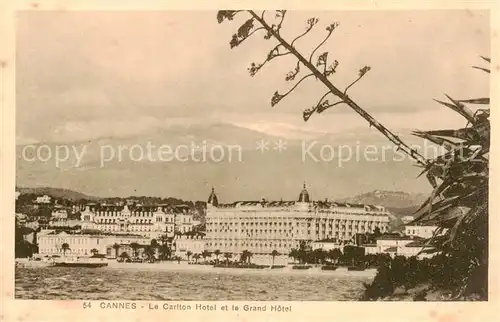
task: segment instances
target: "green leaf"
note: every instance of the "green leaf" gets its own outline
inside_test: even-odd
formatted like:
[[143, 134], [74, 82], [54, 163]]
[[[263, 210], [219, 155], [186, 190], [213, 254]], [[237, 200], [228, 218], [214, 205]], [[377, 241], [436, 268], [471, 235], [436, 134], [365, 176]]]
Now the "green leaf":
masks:
[[481, 58], [489, 63], [491, 63], [491, 59], [487, 57], [481, 56], [480, 55]]
[[453, 99], [449, 96], [445, 94], [449, 100], [453, 102], [453, 104], [452, 104], [434, 99], [437, 102], [450, 108], [458, 113], [464, 117], [470, 122], [475, 124], [475, 120], [473, 112], [464, 105], [461, 103]]
[[452, 129], [446, 130], [438, 130], [426, 131], [426, 133], [430, 135], [448, 137], [462, 140], [466, 141], [471, 140], [474, 136], [474, 130], [471, 128], [461, 128], [463, 129], [453, 130]]
[[418, 131], [418, 130], [413, 132], [413, 135], [426, 139], [438, 145], [444, 146], [443, 147], [448, 150], [451, 150], [457, 147], [457, 144], [447, 139], [426, 133], [425, 131]]
[[484, 71], [485, 72], [490, 73], [490, 70], [488, 69], [476, 66], [472, 66], [473, 68]]
[[459, 100], [458, 102], [464, 103], [475, 104], [490, 104], [490, 98], [479, 98], [477, 99]]

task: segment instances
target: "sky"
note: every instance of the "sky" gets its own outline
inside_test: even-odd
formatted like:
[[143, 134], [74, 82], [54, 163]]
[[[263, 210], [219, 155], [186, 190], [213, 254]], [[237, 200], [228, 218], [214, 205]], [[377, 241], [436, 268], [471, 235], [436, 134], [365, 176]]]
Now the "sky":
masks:
[[[198, 124], [226, 123], [274, 135], [295, 138], [303, 131], [322, 133], [354, 133], [366, 128], [366, 122], [345, 106], [339, 106], [320, 115], [315, 115], [306, 124], [302, 119], [302, 111], [314, 105], [325, 90], [323, 85], [312, 78], [276, 106], [271, 108], [270, 99], [276, 90], [283, 92], [291, 85], [284, 80], [285, 73], [293, 69], [295, 62], [291, 56], [280, 58], [267, 65], [254, 77], [249, 77], [247, 69], [251, 62], [262, 61], [275, 42], [263, 39], [264, 33], [257, 33], [237, 48], [230, 49], [229, 43], [231, 36], [248, 17], [243, 14], [230, 23], [217, 24], [216, 12], [53, 12], [20, 12], [17, 18], [17, 144], [36, 142], [71, 142], [103, 137], [140, 136], [148, 132], [173, 126], [192, 126]], [[489, 91], [488, 79], [485, 74], [469, 67], [484, 64], [479, 55], [488, 56], [490, 51], [489, 14], [483, 11], [385, 11], [327, 11], [323, 12], [288, 12], [282, 31], [284, 39], [291, 39], [302, 32], [309, 17], [317, 17], [321, 20], [311, 33], [297, 43], [297, 48], [305, 54], [326, 35], [325, 26], [337, 20], [340, 25], [319, 52], [330, 51], [329, 57], [339, 60], [339, 67], [330, 80], [341, 89], [356, 78], [359, 69], [367, 64], [373, 69], [349, 91], [350, 97], [389, 128], [397, 132], [413, 129], [429, 129], [461, 126], [465, 122], [453, 112], [434, 102], [432, 98], [445, 99], [443, 92], [459, 99], [486, 96]]]

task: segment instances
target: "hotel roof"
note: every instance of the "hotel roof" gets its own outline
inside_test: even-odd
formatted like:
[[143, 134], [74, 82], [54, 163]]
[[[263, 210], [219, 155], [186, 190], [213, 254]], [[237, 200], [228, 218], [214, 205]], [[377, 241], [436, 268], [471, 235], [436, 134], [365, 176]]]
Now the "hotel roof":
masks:
[[[339, 208], [345, 208], [364, 209], [370, 211], [383, 211], [386, 209], [382, 206], [362, 204], [344, 203], [340, 202], [320, 201], [314, 201], [309, 203], [314, 208], [324, 209]], [[296, 205], [299, 202], [295, 201], [271, 201], [264, 200], [260, 201], [237, 201], [232, 203], [224, 204], [219, 204], [219, 208], [244, 207], [258, 206], [265, 207], [287, 207]]]

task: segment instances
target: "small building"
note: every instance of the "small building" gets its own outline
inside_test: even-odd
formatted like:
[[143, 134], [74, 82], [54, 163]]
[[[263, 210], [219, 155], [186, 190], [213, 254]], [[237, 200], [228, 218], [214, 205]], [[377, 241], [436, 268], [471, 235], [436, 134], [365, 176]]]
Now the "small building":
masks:
[[414, 216], [408, 215], [401, 217], [401, 220], [403, 223], [405, 225], [413, 221], [414, 220]]
[[66, 219], [68, 218], [68, 215], [67, 210], [60, 206], [56, 206], [52, 212], [51, 215], [52, 218], [57, 220]]
[[327, 240], [321, 240], [312, 242], [311, 244], [311, 248], [312, 250], [321, 249], [325, 251], [329, 251], [337, 248], [338, 249], [342, 250], [343, 249], [343, 245], [341, 245], [336, 241], [329, 239], [325, 239]]
[[21, 224], [25, 223], [28, 217], [27, 216], [27, 215], [20, 213], [16, 213], [15, 216], [17, 222]]
[[419, 239], [421, 240], [416, 240], [403, 246], [398, 248], [397, 251], [397, 255], [408, 257], [416, 256], [418, 259], [429, 258], [435, 255], [432, 253], [426, 253], [425, 250], [430, 250], [433, 248], [428, 246], [427, 246], [426, 242], [427, 241]]
[[191, 253], [190, 258], [195, 254], [201, 254], [205, 249], [205, 241], [202, 235], [176, 235], [174, 238], [175, 252], [175, 256], [179, 256], [183, 259], [188, 259], [187, 253], [189, 252]]
[[409, 226], [405, 226], [405, 235], [413, 237], [418, 237], [426, 239], [432, 238], [438, 227], [436, 226], [416, 225], [413, 225]]
[[[134, 235], [118, 235], [87, 232], [83, 233], [74, 233], [50, 231], [43, 231], [36, 235], [39, 248], [39, 254], [53, 256], [53, 255], [79, 257], [93, 256], [92, 250], [96, 249], [99, 254], [104, 254], [110, 257], [114, 257], [116, 253], [114, 247], [115, 244], [120, 245], [127, 245], [136, 244], [144, 246], [149, 245], [150, 239], [142, 236]], [[62, 247], [65, 243], [69, 247]]]
[[412, 237], [408, 236], [382, 235], [384, 236], [377, 238], [376, 244], [366, 244], [361, 246], [365, 248], [365, 255], [372, 254], [388, 254], [392, 257], [399, 256], [411, 257], [416, 256], [420, 259], [434, 256], [431, 254], [420, 253], [424, 248], [429, 249], [426, 245], [426, 240], [417, 236]]
[[24, 224], [24, 226], [30, 228], [34, 230], [38, 230], [40, 228], [40, 224], [39, 224], [38, 220], [32, 220], [30, 221], [26, 221]]
[[370, 244], [365, 244], [361, 245], [365, 250], [365, 255], [374, 254], [378, 254], [379, 252], [379, 248], [378, 248], [376, 243], [372, 243]]
[[47, 195], [42, 195], [44, 196], [40, 196], [36, 198], [35, 203], [38, 204], [49, 204], [51, 201], [51, 197]]
[[361, 246], [365, 248], [365, 254], [395, 253], [397, 248], [407, 244], [413, 241], [412, 237], [406, 236], [401, 236], [398, 234], [385, 234], [375, 239], [377, 243], [364, 244]]

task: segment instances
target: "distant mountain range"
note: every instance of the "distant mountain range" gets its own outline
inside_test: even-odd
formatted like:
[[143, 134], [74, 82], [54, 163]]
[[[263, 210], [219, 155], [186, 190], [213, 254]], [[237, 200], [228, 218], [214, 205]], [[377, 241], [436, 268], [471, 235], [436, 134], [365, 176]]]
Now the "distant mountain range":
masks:
[[[376, 191], [361, 194], [356, 196], [339, 200], [338, 201], [362, 204], [367, 204], [382, 205], [386, 207], [397, 216], [411, 214], [411, 209], [415, 209], [424, 201], [427, 196], [424, 194], [413, 194], [396, 191], [384, 191], [374, 190]], [[97, 201], [106, 198], [102, 197], [90, 196], [86, 194], [68, 189], [55, 188], [49, 187], [17, 187], [16, 190], [23, 194], [48, 195], [54, 198], [61, 199], [66, 199], [76, 201], [82, 199]]]
[[[139, 136], [102, 138], [84, 142], [66, 143], [70, 151], [86, 149], [79, 165], [73, 151], [67, 160], [56, 166], [53, 158], [47, 161], [29, 160], [35, 156], [31, 147], [27, 156], [23, 157], [22, 151], [27, 146], [17, 145], [16, 184], [21, 187], [50, 187], [74, 190], [92, 196], [111, 197], [144, 196], [171, 197], [187, 200], [206, 200], [213, 185], [221, 202], [231, 202], [241, 200], [259, 200], [263, 198], [270, 200], [296, 200], [305, 181], [311, 197], [316, 200], [328, 199], [338, 200], [376, 189], [404, 191], [426, 191], [429, 185], [423, 178], [415, 179], [420, 171], [411, 160], [393, 161], [390, 150], [383, 158], [372, 161], [358, 155], [342, 162], [339, 150], [324, 149], [324, 158], [320, 157], [322, 147], [355, 147], [374, 146], [385, 140], [376, 132], [360, 135], [352, 133], [338, 134], [334, 136], [317, 134], [316, 138], [306, 141], [274, 136], [234, 125], [222, 124], [207, 126], [172, 127]], [[126, 149], [120, 159], [117, 151], [120, 146], [130, 147], [138, 145], [145, 149], [147, 142], [157, 147], [163, 145], [175, 148], [181, 145], [204, 144], [209, 148], [215, 145], [239, 145], [241, 149], [241, 160], [235, 151], [230, 161], [227, 149], [224, 160], [217, 162], [209, 159], [201, 162], [190, 158], [186, 161], [133, 160]], [[105, 146], [113, 147], [116, 154], [114, 159], [101, 165], [102, 150]], [[308, 155], [304, 156], [304, 147], [316, 141], [310, 151], [320, 161], [315, 161]], [[256, 149], [257, 143], [263, 140], [269, 143], [264, 151]], [[281, 139], [286, 142], [285, 149], [279, 153], [276, 144]], [[47, 142], [47, 146], [54, 151], [61, 143]], [[189, 157], [187, 149], [181, 149], [180, 157]], [[374, 203], [383, 203], [374, 197]], [[330, 152], [337, 153], [330, 158]]]
[[349, 198], [344, 199], [343, 201], [354, 203], [368, 204], [383, 205], [393, 212], [395, 213], [410, 212], [424, 202], [429, 195], [424, 193], [410, 193], [398, 191], [384, 191], [376, 190], [371, 192], [365, 193]]

